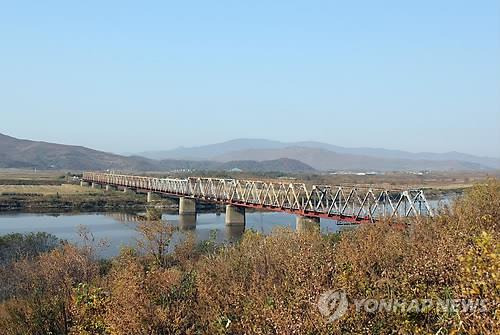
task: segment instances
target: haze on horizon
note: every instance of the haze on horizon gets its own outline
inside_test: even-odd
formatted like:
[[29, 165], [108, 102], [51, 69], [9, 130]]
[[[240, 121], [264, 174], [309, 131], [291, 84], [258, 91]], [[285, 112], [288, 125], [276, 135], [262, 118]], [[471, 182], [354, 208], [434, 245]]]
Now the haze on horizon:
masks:
[[318, 141], [346, 147], [378, 147], [416, 152], [436, 152], [457, 151], [500, 158], [500, 3], [496, 1], [446, 1], [395, 2], [373, 2], [301, 1], [249, 2], [219, 1], [215, 3], [196, 1], [177, 3], [148, 1], [134, 4], [121, 1], [47, 2], [19, 1], [2, 4], [0, 12], [0, 132], [14, 137], [85, 146], [103, 151], [132, 153], [210, 144], [238, 138], [262, 138], [287, 142]]

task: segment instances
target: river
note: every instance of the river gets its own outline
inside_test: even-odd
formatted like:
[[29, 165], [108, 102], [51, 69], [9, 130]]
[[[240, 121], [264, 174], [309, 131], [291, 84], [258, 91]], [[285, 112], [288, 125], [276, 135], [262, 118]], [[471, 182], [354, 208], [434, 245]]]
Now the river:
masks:
[[[82, 241], [78, 231], [83, 227], [92, 234], [96, 241], [106, 241], [107, 247], [99, 249], [99, 256], [109, 258], [118, 255], [123, 246], [136, 246], [137, 240], [140, 236], [136, 228], [138, 217], [137, 215], [122, 212], [110, 213], [62, 213], [54, 214], [48, 213], [38, 214], [37, 213], [0, 213], [0, 235], [12, 233], [46, 232], [54, 235], [61, 239], [78, 244]], [[233, 227], [225, 225], [225, 213], [199, 213], [194, 216], [181, 216], [177, 214], [163, 213], [162, 219], [173, 225], [178, 226], [180, 232], [174, 238], [172, 246], [179, 242], [184, 232], [190, 232], [194, 233], [198, 241], [207, 240], [215, 235], [217, 243], [225, 243], [237, 241], [242, 235], [245, 229], [250, 229], [269, 235], [276, 227], [286, 227], [292, 230], [296, 229], [296, 215], [278, 212], [258, 212], [246, 211], [246, 227]], [[335, 220], [321, 219], [320, 224], [321, 232], [326, 233], [336, 232], [355, 228], [357, 225], [338, 224]], [[450, 196], [442, 199], [428, 201], [434, 211], [448, 205], [454, 200]]]
[[[139, 235], [136, 229], [137, 215], [122, 213], [97, 213], [57, 214], [8, 213], [0, 215], [0, 235], [12, 233], [47, 232], [60, 238], [77, 244], [81, 242], [79, 233], [80, 227], [84, 227], [92, 234], [96, 241], [101, 240], [107, 241], [107, 247], [99, 250], [100, 256], [106, 258], [116, 256], [123, 246], [135, 246]], [[241, 237], [245, 229], [250, 229], [267, 234], [277, 227], [287, 227], [295, 230], [295, 215], [276, 212], [246, 212], [246, 223], [245, 228], [225, 226], [225, 214], [207, 213], [198, 213], [195, 218], [187, 216], [182, 217], [174, 214], [163, 214], [162, 219], [180, 228], [181, 232], [193, 232], [198, 241], [209, 239], [215, 234], [217, 242], [224, 243], [236, 241]], [[321, 231], [325, 233], [348, 229], [352, 229], [353, 225], [338, 225], [334, 220], [321, 219], [320, 225]], [[182, 236], [177, 235], [174, 240], [175, 244]]]

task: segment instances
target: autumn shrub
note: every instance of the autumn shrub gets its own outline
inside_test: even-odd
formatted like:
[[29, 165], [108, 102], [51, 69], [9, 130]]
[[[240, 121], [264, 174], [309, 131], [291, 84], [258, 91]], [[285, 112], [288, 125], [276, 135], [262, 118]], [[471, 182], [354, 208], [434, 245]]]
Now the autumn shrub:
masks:
[[0, 266], [4, 266], [15, 261], [27, 258], [34, 258], [40, 254], [54, 249], [60, 246], [63, 242], [55, 236], [44, 232], [39, 232], [37, 233], [33, 233], [23, 234], [17, 233], [4, 235], [0, 236]]
[[109, 331], [113, 334], [184, 334], [196, 324], [195, 316], [196, 294], [193, 274], [189, 272], [183, 272], [174, 267], [166, 268], [155, 265], [144, 264], [138, 256], [126, 254], [121, 256], [114, 262], [112, 270], [106, 280], [109, 293], [109, 297], [105, 318]]
[[96, 264], [87, 254], [83, 253], [77, 248], [70, 245], [65, 246], [39, 256], [35, 260], [25, 259], [14, 264], [9, 269], [9, 273], [4, 275], [3, 279], [13, 284], [9, 299], [3, 302], [0, 308], [0, 327], [4, 334], [67, 334], [71, 325], [71, 304], [73, 293], [73, 288], [80, 283], [90, 282], [96, 278], [98, 271]]
[[279, 229], [268, 237], [254, 232], [246, 232], [240, 244], [222, 249], [218, 254], [201, 260], [197, 267], [197, 281], [199, 296], [201, 323], [204, 330], [210, 333], [250, 333], [254, 334], [319, 332], [325, 329], [316, 306], [316, 298], [327, 286], [334, 267], [331, 244], [318, 233], [300, 234], [284, 229]]
[[103, 289], [90, 284], [79, 283], [74, 290], [71, 312], [72, 318], [70, 334], [75, 335], [101, 335], [110, 334], [105, 318], [108, 306], [109, 298], [105, 291]]
[[498, 236], [483, 231], [480, 236], [476, 237], [473, 244], [460, 258], [461, 268], [460, 284], [459, 288], [458, 297], [476, 302], [481, 299], [481, 306], [471, 312], [461, 316], [458, 324], [454, 327], [472, 334], [482, 334], [498, 332], [500, 323], [500, 245], [498, 242]]
[[118, 258], [115, 262], [107, 280], [110, 298], [107, 308], [106, 320], [112, 333], [119, 334], [150, 334], [155, 322], [155, 310], [147, 294], [147, 291], [145, 286], [146, 272], [142, 264], [136, 258], [131, 255], [125, 254]]

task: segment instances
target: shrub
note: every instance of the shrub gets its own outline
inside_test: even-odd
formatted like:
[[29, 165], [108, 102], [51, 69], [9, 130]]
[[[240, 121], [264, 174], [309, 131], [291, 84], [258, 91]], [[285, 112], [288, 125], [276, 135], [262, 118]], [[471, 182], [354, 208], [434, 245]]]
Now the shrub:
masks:
[[27, 259], [17, 262], [11, 267], [9, 273], [4, 275], [2, 279], [12, 284], [11, 287], [10, 298], [3, 303], [1, 308], [0, 328], [6, 334], [67, 334], [71, 325], [71, 304], [73, 293], [73, 288], [80, 283], [88, 283], [97, 277], [98, 270], [96, 264], [78, 249], [70, 245], [65, 245], [64, 247], [42, 254], [33, 260]]
[[28, 258], [30, 259], [37, 256], [42, 253], [52, 250], [60, 246], [63, 243], [56, 236], [42, 232], [34, 233], [23, 234], [17, 233], [4, 235], [0, 236], [0, 266], [4, 266], [14, 261]]

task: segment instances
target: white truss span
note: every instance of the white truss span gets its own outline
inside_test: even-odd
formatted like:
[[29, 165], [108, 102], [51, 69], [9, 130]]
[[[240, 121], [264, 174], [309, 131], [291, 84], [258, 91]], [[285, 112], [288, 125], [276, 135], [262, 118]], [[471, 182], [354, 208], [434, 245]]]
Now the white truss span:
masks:
[[385, 218], [397, 218], [415, 216], [432, 216], [432, 212], [422, 190], [389, 191], [391, 190], [357, 187], [314, 185], [309, 188], [303, 183], [267, 182], [252, 180], [246, 180], [211, 178], [190, 178], [184, 179], [162, 178], [89, 172], [85, 172], [82, 179], [87, 182], [127, 187], [172, 195], [189, 197], [203, 201], [217, 202], [242, 206], [289, 212], [303, 215], [324, 217], [344, 221], [373, 221]]

